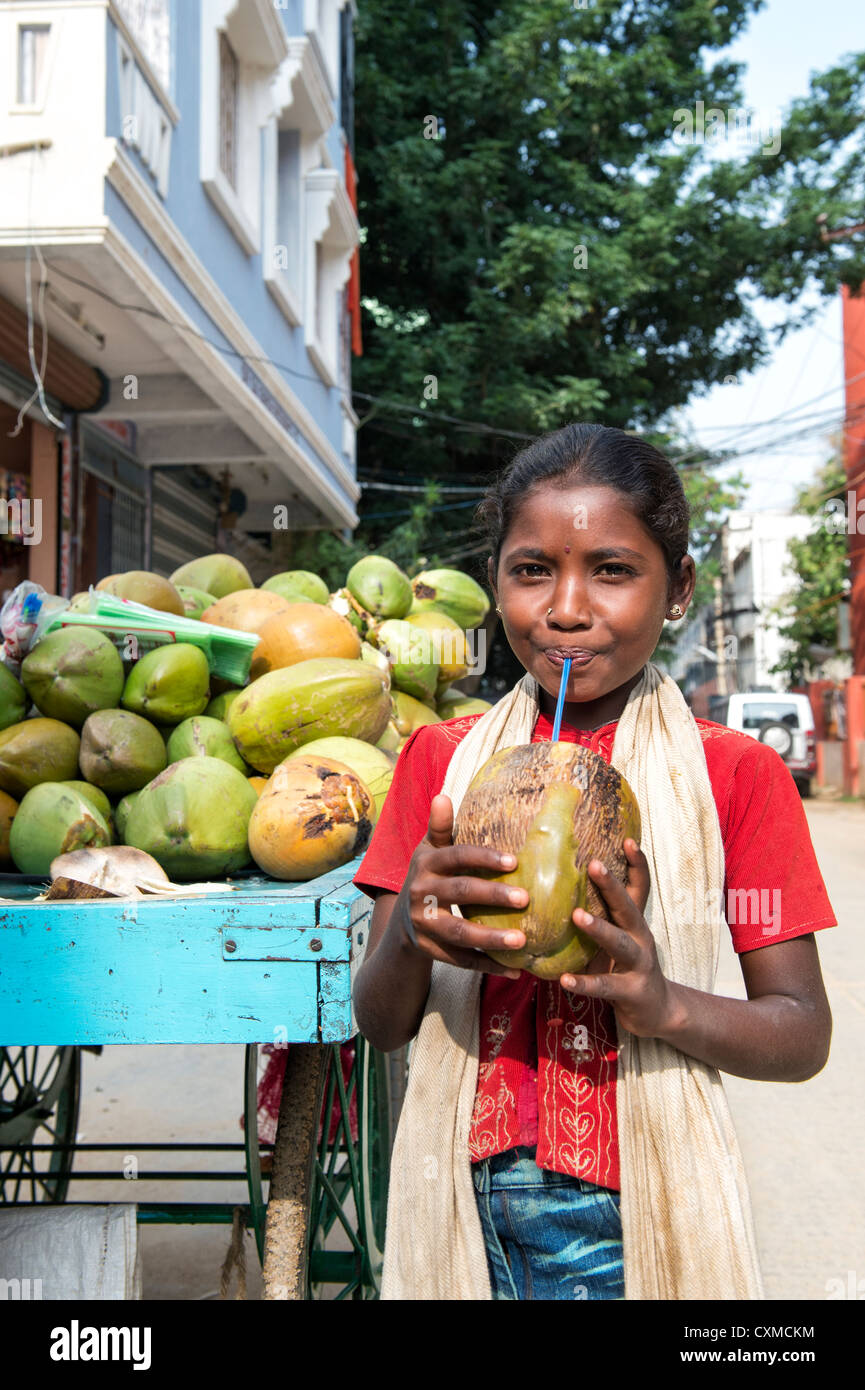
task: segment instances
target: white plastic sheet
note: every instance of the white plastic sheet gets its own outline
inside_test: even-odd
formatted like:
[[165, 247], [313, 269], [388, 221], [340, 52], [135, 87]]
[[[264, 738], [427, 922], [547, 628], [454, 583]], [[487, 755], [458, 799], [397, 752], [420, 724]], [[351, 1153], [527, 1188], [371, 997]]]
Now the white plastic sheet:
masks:
[[63, 1204], [24, 1209], [0, 1208], [0, 1293], [7, 1299], [82, 1300], [132, 1300], [141, 1299], [141, 1269], [135, 1204], [119, 1204], [92, 1206]]

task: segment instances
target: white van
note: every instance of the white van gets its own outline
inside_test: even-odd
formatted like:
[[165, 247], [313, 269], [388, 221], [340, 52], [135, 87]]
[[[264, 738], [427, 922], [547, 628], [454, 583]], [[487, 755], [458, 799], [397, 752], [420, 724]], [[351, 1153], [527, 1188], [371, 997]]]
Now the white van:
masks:
[[807, 695], [766, 691], [750, 691], [709, 698], [709, 717], [714, 721], [750, 735], [774, 748], [786, 763], [802, 795], [810, 794], [812, 776], [816, 773], [816, 738], [813, 712]]

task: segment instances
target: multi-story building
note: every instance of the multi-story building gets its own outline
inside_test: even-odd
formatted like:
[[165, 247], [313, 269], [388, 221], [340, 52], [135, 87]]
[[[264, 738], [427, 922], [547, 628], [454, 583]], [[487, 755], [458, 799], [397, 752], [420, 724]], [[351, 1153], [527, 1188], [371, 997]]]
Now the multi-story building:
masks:
[[675, 650], [669, 667], [698, 715], [709, 714], [711, 696], [756, 689], [784, 690], [785, 678], [771, 670], [782, 658], [784, 647], [777, 609], [796, 582], [789, 563], [788, 542], [806, 536], [813, 521], [807, 515], [778, 510], [732, 512], [725, 520], [710, 556], [720, 568], [714, 602], [691, 614], [675, 636]]
[[[354, 0], [0, 0], [0, 217], [0, 463], [10, 488], [40, 501], [42, 543], [32, 546], [25, 571], [56, 592], [71, 593], [109, 572], [140, 567], [168, 573], [187, 558], [224, 546], [263, 566], [270, 540], [283, 529], [328, 528], [347, 534], [356, 526], [355, 418], [350, 401], [351, 329], [348, 288], [358, 242], [351, 149]], [[8, 525], [0, 575], [4, 589], [14, 580]]]

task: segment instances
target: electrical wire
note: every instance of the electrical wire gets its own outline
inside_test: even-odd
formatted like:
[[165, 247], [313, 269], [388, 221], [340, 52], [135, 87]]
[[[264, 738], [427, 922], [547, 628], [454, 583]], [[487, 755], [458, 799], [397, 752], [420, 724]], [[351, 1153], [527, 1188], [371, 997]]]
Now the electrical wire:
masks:
[[[383, 490], [408, 493], [426, 493], [427, 486], [422, 486], [394, 484], [363, 480], [359, 478], [358, 481], [362, 489]], [[483, 495], [487, 489], [481, 486], [477, 487], [451, 486], [440, 485], [437, 479], [429, 481], [434, 483], [441, 493], [451, 494], [471, 493], [475, 495]]]
[[[47, 369], [48, 347], [48, 336], [44, 305], [44, 296], [47, 283], [47, 275], [45, 261], [38, 243], [34, 243], [40, 266], [40, 282], [38, 304], [38, 311], [42, 336], [41, 347], [41, 364], [37, 367], [35, 356], [31, 271], [31, 243], [29, 239], [26, 248], [25, 271], [25, 284], [28, 357], [36, 385], [32, 394], [19, 410], [15, 427], [7, 436], [14, 439], [21, 431], [25, 414], [37, 398], [46, 419], [62, 431], [65, 429], [64, 423], [56, 418], [51, 411], [45, 398], [44, 377]], [[32, 233], [32, 205], [34, 162], [32, 155], [37, 151], [31, 151], [27, 216], [28, 234]]]
[[[286, 374], [322, 386], [321, 378], [298, 370], [264, 355], [245, 354], [233, 348], [220, 344], [186, 323], [172, 319], [151, 307], [122, 302], [98, 287], [52, 265], [53, 273], [89, 291], [123, 311], [140, 313], [153, 318], [197, 338], [222, 353], [250, 363], [264, 363]], [[436, 411], [430, 418], [438, 422], [456, 423], [475, 433], [531, 441], [535, 435], [507, 430]], [[424, 408], [417, 404], [392, 401], [387, 398], [337, 387], [338, 393], [349, 399], [353, 397], [382, 405], [397, 411], [407, 412], [424, 419]]]
[[[197, 338], [223, 354], [251, 363], [264, 363], [287, 375], [321, 385], [321, 379], [288, 366], [265, 355], [244, 354], [236, 349], [222, 345], [185, 323], [172, 319], [151, 307], [125, 303], [96, 286], [53, 265], [52, 272], [87, 290], [124, 311], [142, 313]], [[784, 422], [794, 423], [805, 408], [834, 393], [839, 388], [832, 388], [802, 403], [793, 410], [753, 425], [748, 423], [730, 426], [731, 434], [713, 445], [711, 454], [702, 446], [696, 445], [673, 460], [680, 469], [694, 469], [728, 463], [757, 452], [766, 452], [765, 446], [754, 444], [750, 450], [735, 453], [731, 459], [718, 459], [717, 454], [731, 451], [730, 447], [740, 436]], [[417, 423], [431, 424], [446, 423], [458, 425], [468, 433], [527, 441], [534, 440], [538, 435], [498, 428], [484, 423], [436, 411], [429, 411], [416, 403], [401, 402], [364, 392], [336, 388], [340, 395], [348, 398], [355, 397], [391, 410], [412, 415]], [[864, 370], [840, 384], [847, 387], [865, 376]], [[811, 432], [819, 432], [835, 415], [828, 416], [823, 412], [824, 423]]]

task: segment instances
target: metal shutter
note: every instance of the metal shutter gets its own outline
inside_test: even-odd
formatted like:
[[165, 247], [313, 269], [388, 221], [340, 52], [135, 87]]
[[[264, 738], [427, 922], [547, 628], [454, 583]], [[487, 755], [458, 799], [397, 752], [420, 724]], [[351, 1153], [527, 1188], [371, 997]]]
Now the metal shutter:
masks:
[[213, 481], [187, 468], [154, 469], [152, 488], [152, 552], [150, 570], [166, 577], [187, 561], [215, 551], [218, 519], [217, 484]]

